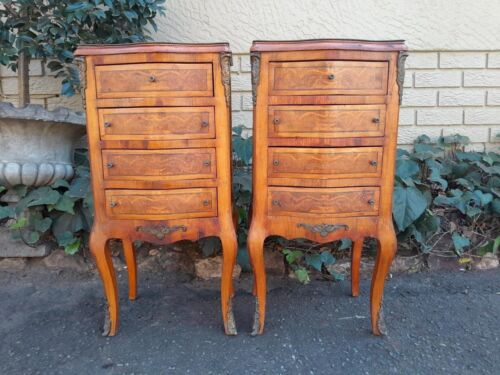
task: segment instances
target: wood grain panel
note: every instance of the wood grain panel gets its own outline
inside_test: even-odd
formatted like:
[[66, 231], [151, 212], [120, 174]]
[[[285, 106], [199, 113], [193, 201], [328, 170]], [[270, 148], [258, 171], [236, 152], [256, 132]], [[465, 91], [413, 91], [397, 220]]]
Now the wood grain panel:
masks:
[[202, 64], [180, 63], [146, 63], [142, 64], [106, 65], [95, 66], [97, 98], [144, 97], [169, 96], [213, 96], [213, 88], [212, 65], [207, 63]]
[[326, 215], [331, 217], [340, 216], [370, 216], [377, 215], [379, 204], [379, 187], [363, 187], [341, 188], [324, 189], [302, 188], [270, 187], [268, 190], [268, 211], [270, 215], [314, 216], [319, 215]]
[[99, 110], [99, 123], [101, 139], [106, 140], [165, 140], [188, 139], [198, 139], [215, 138], [215, 128], [214, 111], [213, 107], [198, 107], [194, 108], [184, 107], [171, 107], [167, 108], [108, 108]]
[[269, 95], [387, 95], [388, 62], [348, 61], [303, 61], [301, 62], [273, 62], [269, 64], [269, 78], [270, 84]]
[[215, 188], [201, 188], [198, 189], [156, 190], [106, 190], [105, 192], [107, 213], [109, 217], [119, 219], [141, 219], [145, 220], [174, 219], [200, 217], [211, 217], [217, 215], [217, 196]]
[[273, 147], [268, 149], [268, 177], [275, 178], [326, 179], [378, 177], [381, 175], [382, 165], [382, 157], [383, 149], [380, 147], [346, 148], [321, 149], [315, 148], [277, 148]]
[[214, 147], [204, 149], [185, 149], [163, 150], [147, 150], [143, 151], [135, 150], [102, 150], [104, 179], [156, 180], [202, 179], [204, 178], [216, 178], [216, 160]]
[[273, 106], [269, 107], [268, 126], [268, 133], [271, 138], [276, 137], [280, 138], [301, 137], [309, 138], [313, 137], [324, 138], [363, 137], [372, 137], [383, 136], [385, 125], [385, 105], [349, 105], [327, 106]]

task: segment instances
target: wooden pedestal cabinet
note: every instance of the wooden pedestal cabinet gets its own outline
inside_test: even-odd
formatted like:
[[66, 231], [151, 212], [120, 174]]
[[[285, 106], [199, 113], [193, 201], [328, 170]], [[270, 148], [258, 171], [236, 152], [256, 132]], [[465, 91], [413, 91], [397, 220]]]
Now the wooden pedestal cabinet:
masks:
[[232, 273], [236, 258], [237, 242], [232, 216], [231, 189], [230, 76], [231, 53], [227, 44], [184, 45], [180, 44], [134, 44], [128, 45], [79, 46], [75, 54], [80, 57], [85, 96], [95, 213], [95, 219], [90, 238], [90, 245], [103, 281], [109, 312], [104, 334], [114, 336], [118, 325], [118, 299], [117, 284], [108, 244], [109, 239], [122, 239], [129, 278], [129, 299], [136, 299], [136, 267], [133, 241], [138, 240], [163, 244], [185, 239], [194, 240], [208, 236], [219, 236], [223, 246], [223, 263], [221, 293], [223, 320], [226, 334], [236, 334], [231, 304], [233, 294]]
[[380, 313], [385, 278], [396, 250], [396, 239], [392, 221], [392, 200], [399, 106], [402, 93], [406, 47], [402, 41], [375, 42], [350, 40], [317, 40], [293, 42], [254, 42], [251, 50], [252, 78], [254, 99], [253, 206], [248, 246], [255, 277], [254, 292], [257, 298], [254, 326], [254, 334], [263, 333], [265, 317], [266, 286], [262, 244], [267, 236], [276, 235], [288, 238], [305, 238], [319, 242], [328, 242], [342, 238], [353, 239], [352, 264], [352, 296], [359, 295], [359, 266], [364, 237], [375, 237], [379, 245], [371, 288], [371, 321], [373, 333], [379, 335], [382, 327]]

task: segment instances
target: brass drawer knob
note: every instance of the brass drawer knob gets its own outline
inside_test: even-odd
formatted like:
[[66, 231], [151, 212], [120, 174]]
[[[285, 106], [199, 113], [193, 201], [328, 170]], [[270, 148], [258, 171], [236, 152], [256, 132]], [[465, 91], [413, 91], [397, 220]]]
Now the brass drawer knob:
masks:
[[377, 166], [378, 164], [379, 163], [375, 160], [372, 160], [369, 162], [371, 166]]
[[207, 160], [203, 162], [203, 166], [210, 166], [211, 165], [211, 161], [209, 160]]
[[275, 206], [281, 206], [281, 204], [279, 200], [272, 200], [272, 205]]
[[113, 208], [117, 206], [118, 206], [118, 202], [111, 202], [110, 205], [111, 208]]
[[110, 162], [106, 164], [107, 169], [108, 168], [111, 168], [115, 165], [111, 162]]
[[273, 160], [273, 165], [275, 166], [279, 166], [280, 162], [279, 164], [279, 160]]
[[380, 123], [380, 118], [374, 118], [373, 117], [372, 122], [376, 124]]
[[280, 119], [278, 118], [274, 118], [273, 121], [274, 124], [277, 125], [280, 123]]
[[154, 76], [150, 76], [149, 79], [150, 82], [155, 82], [156, 81], [156, 77]]
[[104, 127], [106, 128], [110, 128], [112, 124], [110, 123], [112, 122], [104, 122]]
[[209, 199], [205, 199], [204, 201], [203, 199], [203, 206], [209, 206], [211, 202]]
[[209, 123], [209, 122], [205, 120], [201, 122], [201, 126], [204, 127], [208, 127]]
[[328, 74], [328, 76], [327, 76], [329, 80], [334, 80], [335, 76], [334, 74]]
[[375, 202], [373, 199], [369, 199], [367, 203], [372, 206], [376, 203]]

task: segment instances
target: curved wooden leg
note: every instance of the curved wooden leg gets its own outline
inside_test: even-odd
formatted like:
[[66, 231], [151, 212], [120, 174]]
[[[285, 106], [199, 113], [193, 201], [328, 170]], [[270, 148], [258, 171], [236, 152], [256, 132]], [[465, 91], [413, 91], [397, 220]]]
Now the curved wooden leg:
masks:
[[129, 292], [129, 300], [135, 300], [137, 296], [137, 269], [135, 253], [133, 242], [129, 240], [123, 240], [122, 242], [123, 244], [124, 254], [128, 272]]
[[223, 258], [221, 284], [221, 295], [222, 315], [225, 333], [227, 335], [236, 335], [237, 333], [235, 321], [232, 306], [232, 300], [234, 295], [233, 278], [233, 272], [237, 257], [238, 246], [237, 241], [236, 234], [233, 232], [230, 234], [221, 235], [220, 239], [222, 244]]
[[266, 295], [266, 278], [264, 256], [264, 241], [266, 236], [263, 232], [254, 230], [251, 228], [248, 236], [247, 243], [249, 255], [253, 270], [254, 280], [253, 292], [256, 297], [256, 303], [252, 335], [259, 335], [263, 333], [265, 321]]
[[119, 311], [118, 300], [118, 294], [116, 278], [114, 267], [112, 262], [110, 250], [108, 244], [108, 238], [100, 234], [92, 232], [90, 236], [89, 246], [91, 251], [95, 258], [97, 267], [101, 276], [108, 305], [108, 309], [103, 330], [103, 336], [114, 336], [116, 333], [118, 325], [118, 315]]
[[385, 280], [389, 270], [392, 261], [396, 252], [397, 244], [396, 236], [393, 227], [391, 226], [381, 231], [380, 231], [378, 240], [379, 244], [374, 271], [372, 279], [370, 301], [371, 311], [371, 319], [372, 331], [374, 335], [378, 335], [385, 334], [385, 325], [383, 320], [382, 307], [382, 303]]
[[363, 246], [364, 238], [362, 238], [354, 241], [352, 246], [351, 269], [351, 293], [353, 297], [359, 296], [359, 279], [360, 271], [361, 255]]

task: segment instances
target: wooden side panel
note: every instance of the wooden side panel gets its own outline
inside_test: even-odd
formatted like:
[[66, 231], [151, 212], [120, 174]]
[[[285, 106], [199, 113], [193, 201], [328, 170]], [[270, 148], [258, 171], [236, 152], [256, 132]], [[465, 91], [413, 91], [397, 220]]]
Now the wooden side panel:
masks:
[[299, 106], [273, 106], [269, 107], [269, 118], [268, 129], [269, 137], [287, 138], [296, 137], [312, 138], [313, 137], [333, 138], [352, 137], [376, 137], [383, 136], [385, 125], [385, 105], [336, 105], [320, 106], [303, 105]]
[[345, 148], [320, 149], [316, 148], [277, 148], [273, 147], [268, 149], [268, 177], [275, 178], [329, 179], [346, 178], [380, 177], [381, 172], [383, 148], [379, 147]]
[[301, 62], [270, 62], [269, 71], [270, 90], [268, 95], [385, 95], [387, 90], [388, 62], [350, 61], [303, 61]]
[[95, 67], [96, 79], [96, 88], [97, 98], [143, 97], [172, 96], [180, 97], [189, 96], [213, 96], [213, 88], [212, 65], [207, 63], [203, 64], [179, 63], [144, 63], [140, 64], [104, 65]]
[[377, 215], [378, 211], [380, 190], [378, 187], [367, 187], [324, 189], [271, 187], [268, 190], [268, 210], [270, 215], [312, 216], [323, 215], [332, 217], [341, 216], [370, 216]]
[[110, 218], [119, 219], [165, 220], [172, 219], [203, 217], [211, 217], [217, 215], [217, 197], [215, 188], [202, 188], [198, 189], [158, 190], [108, 190], [105, 192], [106, 198], [106, 206], [107, 214]]
[[200, 139], [215, 138], [215, 130], [214, 107], [188, 107], [146, 108], [140, 107], [138, 108], [107, 108], [99, 110], [99, 124], [101, 139], [106, 140], [166, 140], [189, 139]]
[[163, 150], [147, 150], [143, 151], [135, 150], [102, 150], [103, 160], [104, 179], [110, 179], [151, 180], [170, 180], [191, 179], [216, 178], [216, 161], [214, 148], [209, 148], [205, 149], [185, 149]]

